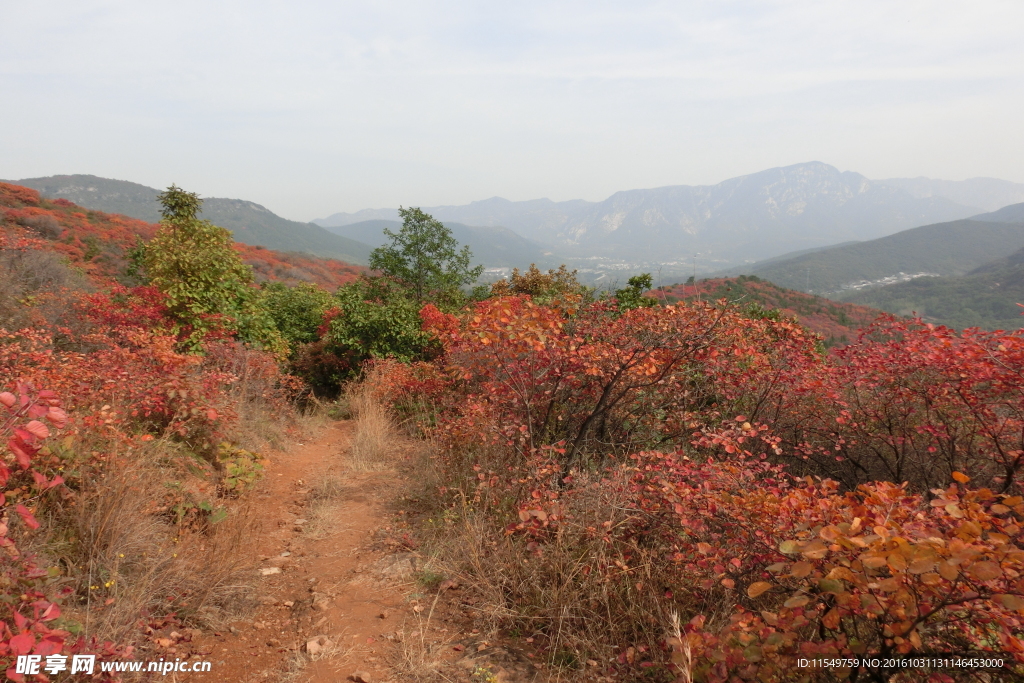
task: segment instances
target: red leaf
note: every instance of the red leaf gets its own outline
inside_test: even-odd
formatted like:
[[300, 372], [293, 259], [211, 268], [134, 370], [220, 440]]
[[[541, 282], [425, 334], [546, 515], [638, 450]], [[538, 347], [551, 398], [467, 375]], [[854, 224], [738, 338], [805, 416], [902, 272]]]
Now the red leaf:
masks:
[[31, 459], [36, 450], [24, 444], [18, 438], [12, 438], [8, 443], [8, 448], [14, 453], [17, 463], [23, 470], [28, 468], [31, 463]]
[[38, 654], [44, 656], [58, 653], [62, 650], [64, 642], [63, 638], [52, 633], [43, 638], [35, 647], [34, 654]]
[[39, 523], [34, 516], [24, 505], [18, 504], [15, 509], [28, 527], [34, 530], [40, 527]]
[[47, 413], [46, 417], [56, 428], [61, 429], [65, 427], [68, 420], [67, 415], [64, 410], [52, 406]]
[[45, 424], [36, 420], [32, 420], [25, 425], [25, 429], [38, 439], [46, 439], [50, 433]]
[[13, 655], [21, 655], [28, 654], [32, 649], [35, 644], [34, 636], [30, 633], [23, 633], [13, 637], [8, 641], [8, 645]]
[[9, 408], [13, 406], [17, 400], [13, 393], [7, 392], [0, 392], [0, 403]]

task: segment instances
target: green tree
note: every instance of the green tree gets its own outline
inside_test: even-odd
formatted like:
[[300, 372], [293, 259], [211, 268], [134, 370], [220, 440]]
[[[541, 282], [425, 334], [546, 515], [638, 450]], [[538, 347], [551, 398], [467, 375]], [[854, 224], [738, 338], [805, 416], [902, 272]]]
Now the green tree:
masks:
[[483, 266], [470, 267], [472, 256], [468, 245], [458, 251], [458, 244], [447, 227], [418, 208], [399, 208], [404, 223], [397, 234], [385, 228], [384, 233], [392, 240], [390, 244], [377, 248], [371, 253], [369, 266], [405, 288], [416, 303], [421, 304], [427, 301], [451, 305], [463, 300], [462, 288], [475, 282], [483, 272]]
[[354, 370], [358, 369], [362, 362], [370, 358], [393, 357], [405, 362], [420, 358], [431, 343], [430, 337], [421, 329], [422, 323], [419, 314], [420, 306], [402, 292], [384, 289], [379, 284], [373, 288], [365, 281], [358, 281], [339, 288], [333, 298], [341, 313], [332, 320], [326, 338], [329, 343], [349, 359]]
[[653, 280], [651, 274], [644, 273], [628, 279], [626, 288], [616, 290], [615, 297], [621, 311], [629, 310], [635, 308], [656, 306], [657, 301], [649, 297], [645, 297], [642, 295], [653, 287]]
[[318, 338], [318, 330], [323, 323], [324, 314], [334, 303], [334, 299], [330, 293], [315, 284], [305, 283], [292, 287], [280, 282], [263, 284], [263, 304], [273, 320], [276, 327], [294, 351], [299, 345], [315, 342]]
[[143, 262], [149, 282], [164, 293], [169, 311], [178, 322], [176, 332], [185, 336], [184, 345], [195, 352], [201, 350], [202, 341], [211, 331], [220, 330], [236, 334], [243, 340], [261, 345], [279, 354], [286, 352], [286, 345], [267, 312], [262, 306], [260, 291], [253, 286], [252, 271], [232, 248], [233, 242], [230, 231], [198, 218], [202, 203], [198, 195], [172, 185], [158, 197], [162, 207], [161, 227], [145, 248]]

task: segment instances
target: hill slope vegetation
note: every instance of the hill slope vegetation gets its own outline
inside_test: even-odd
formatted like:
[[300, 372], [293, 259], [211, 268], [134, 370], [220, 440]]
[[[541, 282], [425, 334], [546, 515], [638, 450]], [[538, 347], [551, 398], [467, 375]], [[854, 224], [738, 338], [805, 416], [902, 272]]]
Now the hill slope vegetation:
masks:
[[[330, 233], [317, 225], [284, 219], [258, 204], [238, 199], [206, 198], [203, 203], [201, 217], [231, 231], [235, 240], [247, 244], [288, 252], [302, 252], [322, 257], [338, 259], [352, 263], [365, 264], [372, 248], [365, 244]], [[160, 220], [158, 190], [137, 183], [101, 178], [90, 175], [66, 175], [18, 180], [16, 184], [34, 189], [47, 199], [63, 198], [87, 208], [113, 214], [120, 214], [152, 223]]]
[[922, 226], [877, 239], [823, 249], [789, 258], [781, 258], [745, 266], [743, 270], [785, 287], [830, 296], [859, 287], [880, 286], [882, 279], [922, 273], [952, 276], [964, 275], [988, 262], [1024, 247], [1024, 222], [1005, 223], [971, 219]]
[[925, 277], [855, 294], [848, 298], [849, 301], [905, 316], [916, 315], [929, 322], [945, 325], [958, 329], [977, 327], [990, 330], [1015, 330], [1024, 326], [1019, 303], [1024, 303], [1024, 248], [1007, 257], [995, 260], [961, 277]]

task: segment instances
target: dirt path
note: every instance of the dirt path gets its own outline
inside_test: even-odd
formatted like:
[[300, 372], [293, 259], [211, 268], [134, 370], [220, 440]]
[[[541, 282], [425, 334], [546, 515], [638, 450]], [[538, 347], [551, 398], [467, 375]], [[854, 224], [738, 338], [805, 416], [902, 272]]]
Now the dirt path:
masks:
[[[401, 514], [393, 508], [406, 486], [397, 468], [378, 472], [355, 471], [348, 465], [346, 455], [355, 425], [350, 421], [333, 423], [313, 441], [295, 444], [289, 452], [275, 455], [253, 497], [263, 530], [252, 539], [260, 558], [257, 581], [258, 607], [249, 619], [237, 621], [219, 632], [171, 631], [171, 625], [152, 638], [166, 637], [165, 659], [186, 658], [212, 662], [212, 671], [202, 674], [169, 674], [165, 681], [255, 683], [264, 681], [304, 683], [434, 681], [457, 683], [509, 683], [542, 679], [529, 654], [516, 653], [473, 628], [474, 599], [454, 581], [439, 575], [414, 551], [403, 532]], [[398, 463], [417, 445], [399, 441], [390, 456]]]
[[366, 683], [395, 679], [398, 673], [391, 664], [401, 659], [398, 648], [405, 619], [415, 607], [414, 555], [390, 552], [387, 546], [377, 541], [390, 520], [385, 506], [395, 494], [394, 472], [355, 472], [345, 467], [344, 455], [353, 425], [341, 421], [327, 428], [314, 442], [299, 444], [274, 459], [254, 497], [264, 532], [253, 539], [261, 559], [258, 582], [259, 607], [250, 620], [237, 622], [223, 632], [196, 634], [184, 649], [212, 662], [212, 672], [179, 678], [190, 681], [268, 681], [291, 680], [315, 683], [346, 680], [354, 674], [365, 674]]

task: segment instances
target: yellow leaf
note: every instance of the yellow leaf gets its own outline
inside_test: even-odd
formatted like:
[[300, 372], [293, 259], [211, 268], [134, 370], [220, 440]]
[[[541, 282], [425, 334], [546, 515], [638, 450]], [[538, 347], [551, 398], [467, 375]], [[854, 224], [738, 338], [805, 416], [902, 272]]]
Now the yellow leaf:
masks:
[[1019, 610], [1024, 609], [1024, 598], [1017, 595], [1002, 594], [994, 596], [997, 601], [998, 601], [1007, 609], [1016, 611]]
[[760, 581], [752, 584], [748, 587], [747, 592], [749, 598], [753, 599], [758, 597], [767, 591], [771, 589], [771, 583]]
[[887, 564], [894, 572], [905, 572], [908, 566], [906, 559], [901, 553], [893, 552], [887, 558]]

